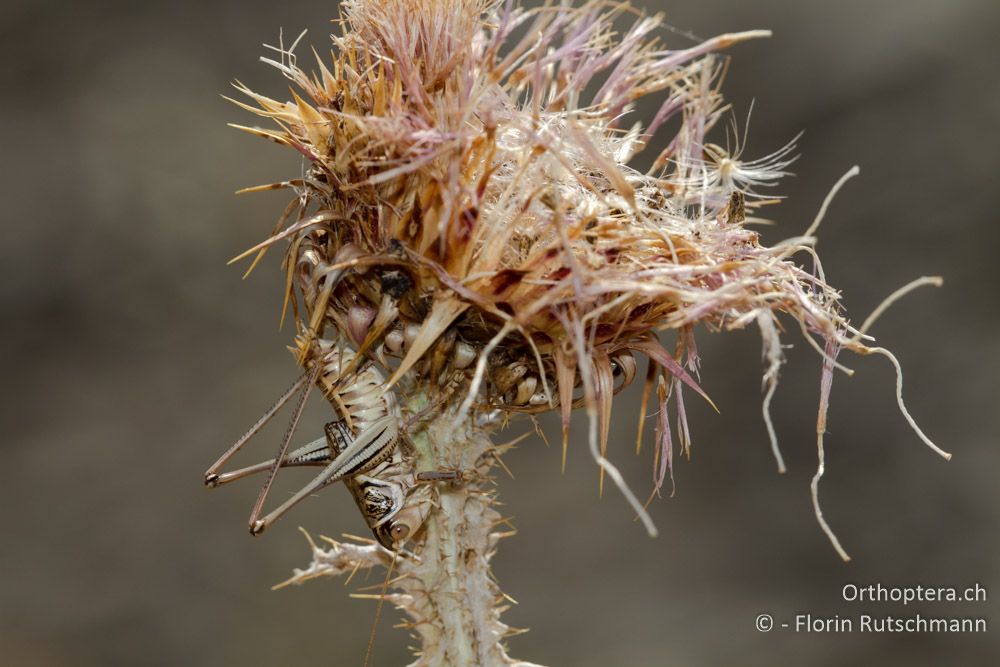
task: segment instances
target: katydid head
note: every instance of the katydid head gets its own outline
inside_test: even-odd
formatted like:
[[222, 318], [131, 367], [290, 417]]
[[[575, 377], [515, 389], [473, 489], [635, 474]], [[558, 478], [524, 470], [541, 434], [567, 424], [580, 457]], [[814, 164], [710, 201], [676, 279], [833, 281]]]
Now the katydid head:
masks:
[[387, 521], [373, 527], [373, 532], [380, 543], [386, 548], [397, 552], [420, 528], [426, 519], [429, 507], [427, 502], [417, 502], [404, 505], [400, 510]]

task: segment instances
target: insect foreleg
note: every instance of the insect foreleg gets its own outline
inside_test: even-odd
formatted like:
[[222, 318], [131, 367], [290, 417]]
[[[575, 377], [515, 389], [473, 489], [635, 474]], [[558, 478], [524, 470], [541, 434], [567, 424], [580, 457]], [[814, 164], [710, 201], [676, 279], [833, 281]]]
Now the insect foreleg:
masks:
[[438, 471], [426, 471], [417, 473], [415, 478], [417, 482], [425, 483], [429, 483], [445, 481], [453, 482], [457, 483], [463, 481], [464, 477], [462, 471], [448, 470], [442, 470]]

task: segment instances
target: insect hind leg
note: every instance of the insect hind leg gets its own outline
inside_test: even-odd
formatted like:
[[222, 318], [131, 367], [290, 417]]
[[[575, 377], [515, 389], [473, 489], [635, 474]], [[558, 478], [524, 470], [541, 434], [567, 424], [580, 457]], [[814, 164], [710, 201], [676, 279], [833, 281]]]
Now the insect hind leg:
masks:
[[331, 451], [333, 458], [345, 451], [352, 441], [353, 437], [345, 421], [341, 420], [337, 420], [326, 423], [324, 429], [327, 444]]
[[[335, 456], [337, 452], [332, 452], [326, 438], [320, 438], [290, 452], [281, 464], [281, 468], [315, 466], [326, 466]], [[246, 467], [218, 474], [209, 486], [213, 488], [239, 480], [257, 473], [269, 471], [274, 465], [276, 459], [270, 459]]]
[[[294, 506], [318, 490], [328, 485], [370, 469], [390, 455], [396, 443], [398, 433], [391, 417], [385, 417], [373, 424], [356, 438], [350, 439], [345, 447], [334, 457], [333, 461], [310, 482], [274, 510], [260, 518], [256, 515], [251, 519], [250, 532], [257, 536]], [[341, 427], [327, 425], [334, 432], [328, 431], [331, 449], [342, 446], [347, 430], [341, 431]]]
[[205, 484], [211, 488], [219, 483], [219, 471], [223, 465], [239, 451], [251, 438], [257, 434], [292, 397], [303, 385], [309, 377], [309, 373], [303, 373], [278, 399], [251, 427], [245, 434], [236, 441], [227, 451], [223, 453], [215, 463], [205, 471]]
[[255, 534], [260, 531], [255, 530], [266, 499], [278, 470], [285, 460], [289, 445], [303, 412], [308, 399], [322, 368], [322, 364], [316, 364], [307, 375], [302, 391], [294, 408], [293, 413], [280, 447], [251, 512], [249, 523], [251, 533]]

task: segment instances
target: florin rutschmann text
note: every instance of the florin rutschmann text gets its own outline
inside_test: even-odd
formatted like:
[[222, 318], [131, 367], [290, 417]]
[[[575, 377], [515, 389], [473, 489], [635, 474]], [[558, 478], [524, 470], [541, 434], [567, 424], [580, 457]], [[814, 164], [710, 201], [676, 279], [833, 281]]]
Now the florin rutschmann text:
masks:
[[917, 613], [911, 616], [860, 614], [855, 617], [848, 617], [839, 615], [821, 616], [806, 613], [796, 615], [793, 624], [781, 623], [782, 627], [792, 629], [798, 633], [849, 633], [853, 632], [868, 633], [986, 633], [988, 628], [986, 619], [981, 617], [929, 617]]

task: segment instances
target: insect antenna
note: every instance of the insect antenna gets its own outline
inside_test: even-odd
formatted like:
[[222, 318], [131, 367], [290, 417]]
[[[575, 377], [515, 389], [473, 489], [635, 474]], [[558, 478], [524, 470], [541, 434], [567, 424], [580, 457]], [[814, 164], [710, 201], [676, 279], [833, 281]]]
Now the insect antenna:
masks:
[[377, 605], [376, 612], [372, 627], [364, 660], [362, 667], [368, 667], [373, 651], [377, 629], [389, 582], [391, 578], [399, 553], [398, 551], [393, 551], [393, 558], [389, 565], [385, 579], [383, 582], [381, 591]]

